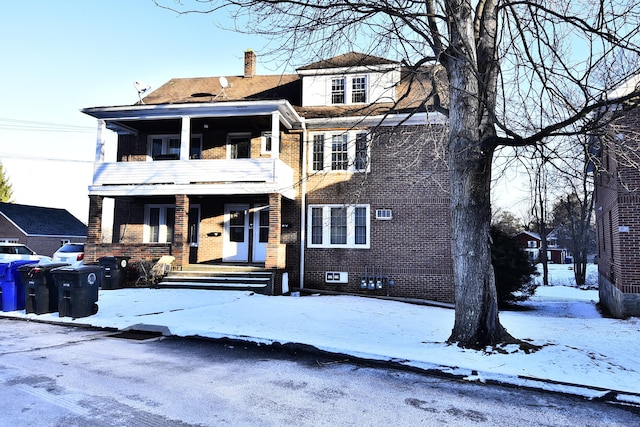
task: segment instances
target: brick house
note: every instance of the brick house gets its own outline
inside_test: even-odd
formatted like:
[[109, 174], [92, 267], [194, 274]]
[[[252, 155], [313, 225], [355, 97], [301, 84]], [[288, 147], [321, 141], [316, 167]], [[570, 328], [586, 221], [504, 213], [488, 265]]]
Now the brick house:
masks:
[[[542, 239], [538, 233], [527, 231], [522, 231], [513, 237], [516, 242], [526, 251], [530, 259], [534, 262], [539, 262], [542, 245]], [[552, 230], [547, 236], [547, 261], [558, 264], [563, 264], [566, 262], [568, 254], [567, 249], [560, 247], [557, 241], [557, 230]]]
[[[631, 316], [640, 316], [640, 153], [640, 110], [636, 100], [618, 106], [597, 145], [600, 167], [594, 168], [596, 185], [595, 200], [598, 258], [599, 294], [600, 303], [616, 318], [625, 318]], [[639, 89], [640, 77], [636, 77], [609, 95], [613, 98], [620, 97]]]
[[[454, 297], [449, 232], [448, 172], [443, 160], [446, 118], [423, 104], [432, 93], [433, 66], [410, 71], [397, 62], [353, 52], [301, 67], [292, 75], [256, 75], [256, 53], [245, 51], [244, 75], [233, 76], [172, 79], [134, 105], [88, 108], [82, 111], [99, 120], [95, 173], [89, 192], [90, 201], [88, 258], [112, 255], [152, 258], [167, 254], [175, 256], [178, 269], [187, 269], [194, 265], [252, 265], [276, 272], [275, 293], [286, 292], [287, 285], [314, 290], [374, 294], [452, 302]], [[101, 225], [105, 197], [114, 200], [113, 242], [102, 244]], [[106, 129], [117, 132], [117, 159], [105, 159]]]
[[0, 203], [0, 242], [22, 243], [40, 255], [50, 256], [65, 243], [74, 242], [85, 242], [87, 238], [87, 226], [65, 209], [60, 209], [8, 203]]

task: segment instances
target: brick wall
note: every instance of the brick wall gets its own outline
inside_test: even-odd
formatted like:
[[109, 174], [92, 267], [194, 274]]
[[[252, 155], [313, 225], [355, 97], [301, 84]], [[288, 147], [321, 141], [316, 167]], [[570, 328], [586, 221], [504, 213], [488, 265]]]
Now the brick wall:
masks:
[[[361, 203], [370, 205], [371, 237], [370, 249], [340, 249], [306, 248], [304, 286], [311, 288], [368, 293], [387, 293], [387, 289], [380, 291], [360, 290], [360, 280], [366, 269], [382, 268], [383, 274], [395, 280], [395, 286], [389, 290], [390, 295], [450, 302], [454, 301], [452, 264], [450, 246], [450, 216], [448, 190], [448, 173], [444, 161], [445, 130], [441, 127], [406, 127], [394, 129], [381, 129], [372, 143], [370, 173], [316, 173], [307, 180], [307, 204], [340, 203]], [[349, 284], [326, 284], [324, 275], [325, 271], [344, 271], [349, 273]], [[375, 219], [375, 209], [391, 209], [393, 218], [389, 221]]]
[[595, 203], [599, 262], [598, 263], [601, 302], [617, 317], [625, 317], [631, 315], [640, 315], [640, 305], [637, 301], [640, 294], [640, 200], [640, 108], [625, 111], [615, 120], [608, 125], [608, 133], [602, 138], [601, 161], [601, 169], [596, 177], [596, 196]]

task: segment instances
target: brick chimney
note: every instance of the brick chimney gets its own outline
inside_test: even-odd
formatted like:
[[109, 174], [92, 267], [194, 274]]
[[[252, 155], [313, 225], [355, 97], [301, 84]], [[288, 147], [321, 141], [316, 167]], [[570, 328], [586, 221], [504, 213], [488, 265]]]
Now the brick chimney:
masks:
[[244, 52], [244, 77], [249, 78], [254, 77], [256, 73], [256, 55], [254, 51], [249, 49]]

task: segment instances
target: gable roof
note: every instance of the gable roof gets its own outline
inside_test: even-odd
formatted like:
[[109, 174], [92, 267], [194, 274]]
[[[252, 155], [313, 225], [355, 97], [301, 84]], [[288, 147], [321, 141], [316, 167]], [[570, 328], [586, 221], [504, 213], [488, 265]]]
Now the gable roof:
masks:
[[[445, 73], [439, 73], [438, 65], [428, 65], [415, 69], [401, 68], [401, 79], [396, 89], [397, 105], [392, 102], [380, 102], [363, 105], [339, 105], [306, 107], [302, 107], [302, 77], [297, 74], [239, 76], [198, 77], [194, 78], [174, 78], [146, 96], [143, 100], [144, 105], [205, 103], [220, 103], [238, 101], [287, 100], [300, 115], [309, 119], [318, 118], [357, 116], [372, 116], [390, 113], [410, 113], [431, 111], [430, 106], [424, 102], [431, 103], [434, 79], [438, 81], [438, 89], [441, 93], [440, 98], [444, 103], [449, 98], [442, 93], [446, 85], [443, 79]], [[296, 70], [306, 70], [361, 66], [400, 64], [399, 62], [355, 52], [351, 52], [301, 67]], [[228, 84], [224, 91], [221, 85], [221, 77], [226, 79]]]
[[20, 229], [27, 235], [54, 236], [64, 236], [87, 237], [87, 226], [65, 209], [61, 209], [24, 205], [9, 203], [0, 203], [0, 214], [6, 218]]

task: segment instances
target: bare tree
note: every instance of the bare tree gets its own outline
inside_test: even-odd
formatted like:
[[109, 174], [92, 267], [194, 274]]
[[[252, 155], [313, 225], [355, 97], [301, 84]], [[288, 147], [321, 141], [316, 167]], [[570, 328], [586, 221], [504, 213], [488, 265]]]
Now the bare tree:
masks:
[[[426, 100], [450, 118], [447, 157], [450, 175], [452, 238], [456, 307], [455, 321], [449, 341], [464, 347], [479, 348], [505, 342], [518, 342], [500, 325], [490, 253], [491, 200], [490, 195], [492, 161], [495, 150], [501, 146], [536, 146], [569, 132], [587, 132], [584, 126], [570, 127], [614, 101], [600, 96], [604, 91], [640, 70], [637, 66], [629, 69], [621, 58], [638, 56], [640, 0], [529, 0], [384, 0], [378, 1], [332, 0], [154, 0], [164, 8], [180, 8], [180, 12], [229, 13], [235, 20], [237, 30], [271, 36], [279, 42], [275, 53], [287, 58], [324, 59], [330, 54], [347, 49], [401, 59], [408, 68], [436, 61], [443, 66], [449, 85], [447, 98]], [[616, 69], [604, 86], [598, 78], [612, 63]], [[579, 94], [580, 98], [568, 101], [568, 94]]]

